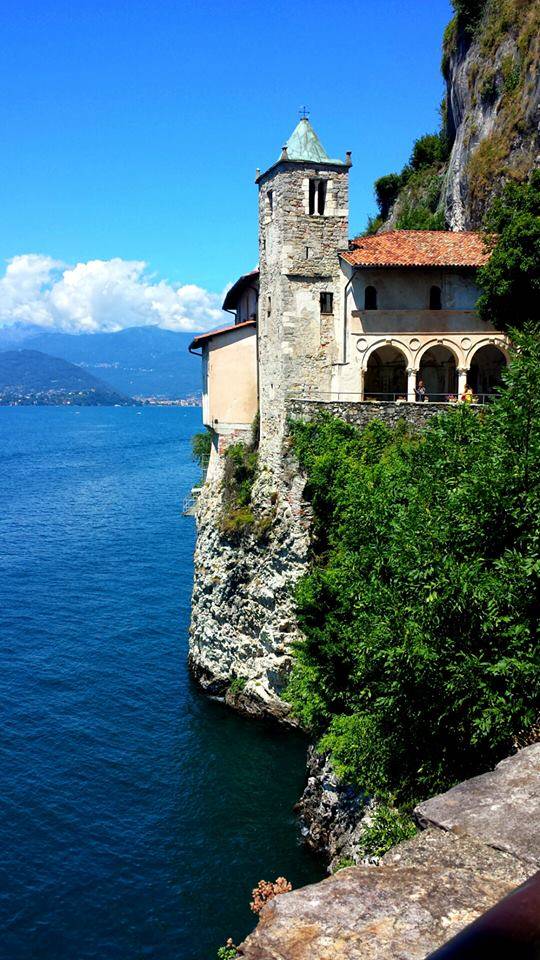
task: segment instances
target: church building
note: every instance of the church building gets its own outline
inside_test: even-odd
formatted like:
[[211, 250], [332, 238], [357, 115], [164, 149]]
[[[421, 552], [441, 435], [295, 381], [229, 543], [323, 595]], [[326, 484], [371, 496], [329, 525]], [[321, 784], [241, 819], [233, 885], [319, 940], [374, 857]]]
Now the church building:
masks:
[[344, 160], [329, 158], [307, 118], [302, 118], [275, 163], [255, 176], [259, 194], [259, 268], [240, 277], [227, 294], [222, 308], [231, 314], [231, 324], [194, 338], [190, 350], [203, 356], [203, 421], [219, 437], [231, 437], [245, 431], [259, 410], [262, 438], [283, 433], [287, 399], [308, 398], [331, 402], [418, 402], [420, 397], [432, 403], [455, 402], [469, 385], [480, 403], [495, 392], [508, 357], [506, 336], [481, 320], [474, 309], [479, 293], [475, 280], [476, 271], [488, 259], [481, 233], [399, 230], [349, 240], [348, 176], [352, 165], [350, 152]]

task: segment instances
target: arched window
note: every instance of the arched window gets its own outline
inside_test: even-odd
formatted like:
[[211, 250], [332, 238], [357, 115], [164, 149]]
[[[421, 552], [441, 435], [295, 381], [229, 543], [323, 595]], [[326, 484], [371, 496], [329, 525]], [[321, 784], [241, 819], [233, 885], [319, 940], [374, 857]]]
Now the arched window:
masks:
[[368, 285], [365, 289], [365, 297], [364, 310], [373, 310], [377, 309], [377, 292], [374, 286]]
[[442, 306], [441, 297], [441, 288], [435, 285], [430, 287], [429, 308], [431, 310], [440, 310]]

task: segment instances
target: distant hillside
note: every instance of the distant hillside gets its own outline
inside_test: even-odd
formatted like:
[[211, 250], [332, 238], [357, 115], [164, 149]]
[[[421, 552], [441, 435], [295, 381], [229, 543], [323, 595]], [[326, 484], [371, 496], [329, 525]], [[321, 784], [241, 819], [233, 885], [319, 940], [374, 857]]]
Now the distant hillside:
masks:
[[22, 349], [0, 352], [0, 404], [17, 403], [63, 404], [70, 403], [76, 405], [129, 405], [134, 402], [131, 398], [114, 390], [108, 383], [95, 377], [83, 369], [60, 358], [50, 356], [35, 350]]
[[128, 395], [155, 396], [178, 398], [200, 393], [201, 385], [200, 361], [188, 353], [188, 347], [195, 334], [164, 330], [157, 327], [135, 327], [112, 333], [72, 334], [43, 331], [35, 326], [26, 328], [18, 326], [0, 329], [0, 349], [9, 349], [16, 346], [39, 351], [79, 365], [97, 377], [102, 377], [115, 389]]

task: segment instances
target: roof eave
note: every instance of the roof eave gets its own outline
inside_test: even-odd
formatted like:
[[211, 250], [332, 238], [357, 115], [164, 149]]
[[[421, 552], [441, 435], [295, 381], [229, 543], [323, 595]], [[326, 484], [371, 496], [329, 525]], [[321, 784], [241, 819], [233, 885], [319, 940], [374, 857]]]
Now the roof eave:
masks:
[[344, 161], [330, 159], [322, 160], [288, 158], [284, 160], [280, 159], [273, 164], [255, 178], [255, 183], [259, 183], [269, 174], [274, 171], [279, 167], [285, 167], [288, 165], [307, 165], [313, 167], [327, 167], [335, 169], [348, 169], [353, 165]]

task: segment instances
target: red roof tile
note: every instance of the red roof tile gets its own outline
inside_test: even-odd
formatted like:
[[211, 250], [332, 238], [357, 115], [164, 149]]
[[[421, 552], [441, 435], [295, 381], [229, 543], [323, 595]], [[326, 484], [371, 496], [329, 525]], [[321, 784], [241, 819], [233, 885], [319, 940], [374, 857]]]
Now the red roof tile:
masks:
[[424, 231], [404, 230], [397, 230], [366, 237], [355, 238], [351, 243], [353, 248], [341, 254], [342, 258], [352, 266], [378, 267], [480, 267], [489, 259], [489, 252], [484, 245], [484, 235], [478, 232]]
[[256, 326], [256, 320], [249, 320], [237, 324], [233, 324], [202, 334], [196, 336], [191, 343], [189, 347], [190, 351], [197, 348], [202, 345], [203, 342], [216, 336], [222, 334], [238, 329], [245, 328], [249, 326]]

